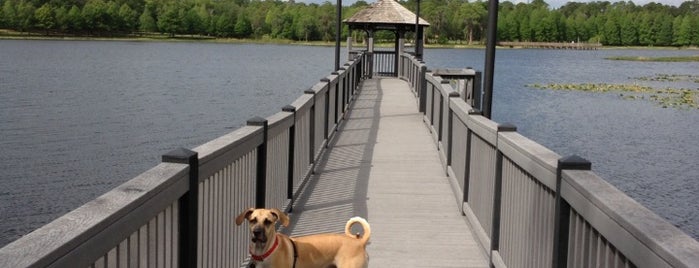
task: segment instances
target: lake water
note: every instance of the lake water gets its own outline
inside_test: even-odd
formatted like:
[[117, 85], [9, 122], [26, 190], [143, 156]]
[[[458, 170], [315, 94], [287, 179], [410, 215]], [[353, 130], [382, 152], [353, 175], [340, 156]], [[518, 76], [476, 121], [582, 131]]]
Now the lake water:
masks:
[[[192, 148], [241, 126], [252, 116], [268, 116], [295, 99], [333, 68], [333, 47], [191, 43], [57, 41], [0, 41], [0, 174], [0, 247], [72, 210], [157, 164], [162, 154], [179, 147]], [[520, 132], [562, 155], [577, 154], [592, 161], [594, 170], [614, 185], [694, 237], [699, 239], [699, 142], [696, 133], [699, 129], [699, 109], [665, 109], [649, 101], [621, 99], [617, 94], [543, 90], [524, 87], [536, 83], [632, 83], [698, 89], [699, 84], [689, 81], [659, 83], [639, 81], [630, 78], [666, 74], [699, 75], [699, 63], [651, 63], [607, 61], [602, 58], [615, 55], [691, 55], [698, 51], [643, 50], [557, 51], [553, 50], [497, 50], [493, 119], [515, 124]], [[482, 70], [484, 50], [427, 49], [424, 58], [430, 67], [462, 68], [468, 66]]]

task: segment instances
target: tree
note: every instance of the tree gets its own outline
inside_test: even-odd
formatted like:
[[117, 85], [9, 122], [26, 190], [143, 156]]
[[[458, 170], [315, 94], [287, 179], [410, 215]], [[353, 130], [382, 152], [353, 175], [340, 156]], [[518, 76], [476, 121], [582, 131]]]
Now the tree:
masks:
[[601, 42], [606, 45], [620, 45], [621, 43], [620, 31], [619, 24], [615, 16], [610, 16], [604, 26], [602, 34], [602, 38]]
[[17, 4], [16, 14], [17, 24], [16, 26], [19, 31], [22, 32], [30, 30], [34, 25], [34, 20], [35, 22], [34, 15], [35, 9], [36, 9], [32, 3], [22, 0]]
[[137, 24], [138, 15], [127, 3], [123, 3], [120, 7], [117, 14], [119, 23], [119, 30], [126, 31], [130, 32], [134, 30]]
[[184, 15], [181, 5], [176, 2], [172, 2], [165, 5], [158, 14], [157, 23], [157, 27], [162, 33], [166, 33], [170, 35], [170, 37], [174, 37], [176, 33], [180, 33], [182, 30], [182, 23]]
[[156, 22], [153, 16], [153, 14], [151, 10], [147, 5], [144, 9], [143, 13], [139, 16], [139, 30], [145, 32], [155, 32], [158, 30]]
[[484, 18], [487, 14], [487, 12], [485, 8], [481, 2], [469, 3], [467, 2], [462, 4], [460, 10], [459, 15], [463, 20], [465, 26], [465, 30], [468, 40], [468, 44], [473, 44], [474, 32], [478, 30], [482, 30]]
[[101, 0], [88, 0], [88, 1], [83, 8], [81, 13], [84, 27], [84, 29], [88, 30], [91, 34], [93, 34], [105, 31], [109, 29], [108, 22], [107, 4]]
[[3, 3], [2, 8], [2, 12], [0, 12], [0, 23], [6, 27], [11, 28], [16, 28], [17, 26], [17, 13], [15, 7], [14, 1], [10, 0], [7, 0]]
[[73, 5], [70, 10], [69, 10], [67, 15], [68, 31], [76, 33], [77, 32], [79, 32], [83, 30], [83, 23], [80, 8], [75, 5]]
[[44, 30], [46, 35], [49, 35], [49, 30], [53, 29], [56, 25], [56, 20], [54, 16], [54, 13], [51, 6], [47, 2], [39, 8], [35, 10], [34, 15], [36, 22], [36, 27]]
[[620, 27], [620, 41], [621, 45], [628, 46], [633, 46], [638, 45], [638, 37], [637, 26], [636, 22], [633, 18], [633, 14], [626, 14], [621, 18]]
[[241, 11], [239, 15], [237, 17], [236, 23], [234, 27], [234, 33], [236, 37], [240, 38], [244, 38], [249, 37], [252, 32], [252, 28], [249, 20], [245, 14], [245, 13]]
[[62, 32], [66, 32], [68, 30], [69, 24], [68, 11], [66, 7], [65, 6], [61, 6], [54, 10], [54, 14], [56, 19], [56, 29]]

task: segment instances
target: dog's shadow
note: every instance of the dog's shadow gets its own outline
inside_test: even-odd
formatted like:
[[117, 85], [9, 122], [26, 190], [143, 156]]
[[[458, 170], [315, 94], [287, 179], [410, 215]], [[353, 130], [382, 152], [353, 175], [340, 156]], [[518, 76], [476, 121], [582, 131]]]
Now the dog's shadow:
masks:
[[[361, 94], [357, 95], [334, 138], [329, 143], [329, 150], [321, 157], [316, 166], [316, 172], [309, 179], [298, 198], [294, 203], [290, 214], [290, 225], [280, 231], [286, 234], [294, 236], [322, 233], [343, 233], [345, 224], [351, 217], [360, 216], [370, 221], [367, 209], [367, 196], [369, 177], [372, 166], [371, 162], [377, 138], [382, 92], [380, 85], [380, 79], [366, 80]], [[351, 233], [361, 233], [361, 226], [355, 225]]]

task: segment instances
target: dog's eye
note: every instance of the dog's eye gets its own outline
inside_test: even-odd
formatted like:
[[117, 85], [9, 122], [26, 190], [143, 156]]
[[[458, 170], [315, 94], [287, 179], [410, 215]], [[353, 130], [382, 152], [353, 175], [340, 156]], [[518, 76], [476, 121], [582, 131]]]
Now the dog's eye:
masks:
[[253, 224], [256, 224], [257, 223], [257, 219], [253, 219], [249, 221], [251, 222], [249, 223]]
[[272, 222], [270, 220], [266, 219], [265, 218], [264, 224], [266, 225], [270, 225]]

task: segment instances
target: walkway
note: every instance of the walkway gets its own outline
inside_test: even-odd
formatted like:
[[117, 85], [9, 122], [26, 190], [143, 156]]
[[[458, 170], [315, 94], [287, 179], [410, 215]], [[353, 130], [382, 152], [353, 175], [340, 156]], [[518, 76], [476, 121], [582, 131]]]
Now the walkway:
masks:
[[405, 81], [393, 78], [375, 78], [364, 82], [359, 95], [353, 104], [346, 120], [330, 144], [330, 148], [318, 165], [316, 175], [312, 177], [294, 208], [291, 226], [285, 231], [293, 236], [325, 232], [341, 233], [347, 220], [353, 216], [362, 216], [368, 220], [372, 228], [371, 244], [367, 247], [370, 257], [369, 267], [488, 267], [486, 258], [472, 235], [469, 225], [459, 211], [438, 156], [436, 148], [417, 108], [416, 100]]

